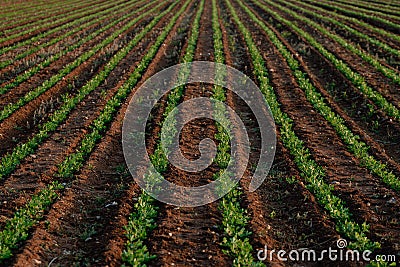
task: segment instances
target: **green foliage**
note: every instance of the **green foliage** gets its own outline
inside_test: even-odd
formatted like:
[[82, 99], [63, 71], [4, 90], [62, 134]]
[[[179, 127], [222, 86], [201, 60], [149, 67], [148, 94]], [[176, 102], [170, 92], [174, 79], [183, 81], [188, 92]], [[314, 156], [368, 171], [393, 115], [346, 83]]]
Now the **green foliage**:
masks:
[[[255, 1], [258, 5], [271, 14], [280, 22], [285, 24], [290, 27], [301, 36], [303, 37], [326, 58], [333, 63], [334, 66], [357, 88], [370, 99], [388, 115], [400, 121], [400, 110], [383, 96], [378, 92], [369, 86], [363, 77], [363, 76], [358, 73], [353, 71], [348, 65], [339, 59], [325, 48], [314, 38], [309, 34], [300, 28], [294, 23], [281, 17], [278, 13], [268, 9], [258, 1]], [[349, 44], [339, 37], [330, 33], [311, 20], [306, 20], [315, 27], [317, 27], [326, 34], [335, 38], [342, 43], [343, 46], [350, 49], [355, 48], [354, 52], [356, 52], [363, 55], [363, 59], [375, 65], [375, 67], [379, 68], [388, 75], [395, 81], [400, 81], [400, 77], [393, 71], [383, 66], [379, 67], [380, 63], [375, 59], [367, 54]], [[285, 9], [292, 15], [297, 17], [298, 15], [289, 10]], [[266, 1], [267, 3], [275, 5], [270, 1]]]
[[[59, 70], [57, 74], [51, 77], [40, 85], [27, 93], [23, 97], [19, 98], [17, 102], [6, 105], [0, 112], [0, 122], [9, 117], [15, 111], [27, 103], [33, 100], [61, 81], [63, 77], [67, 75], [71, 72], [77, 67], [100, 51], [103, 48], [107, 45], [111, 43], [122, 33], [127, 30], [134, 25], [141, 19], [145, 17], [153, 11], [162, 5], [162, 2], [150, 11], [145, 12], [131, 20], [129, 23], [115, 31], [108, 37], [91, 49], [80, 56], [60, 70]], [[21, 74], [24, 76], [19, 78], [18, 77], [18, 81], [23, 81], [28, 78], [36, 72], [40, 70], [40, 66], [38, 66], [28, 71], [27, 74]], [[150, 3], [135, 11], [140, 12], [144, 10], [147, 6], [151, 4]], [[94, 33], [84, 39], [89, 40], [93, 38], [95, 33]], [[50, 64], [51, 58], [50, 58], [42, 64]], [[9, 88], [3, 89], [8, 90]], [[101, 77], [97, 77], [98, 79]]]
[[[295, 133], [293, 129], [292, 121], [287, 114], [280, 109], [274, 90], [270, 84], [268, 77], [268, 72], [261, 54], [257, 48], [252, 38], [250, 33], [240, 20], [230, 2], [226, 0], [229, 8], [235, 21], [244, 37], [251, 55], [254, 67], [254, 73], [258, 80], [260, 88], [272, 111], [275, 121], [280, 128], [281, 137], [284, 145], [290, 152], [293, 156], [295, 162], [307, 184], [307, 188], [315, 195], [317, 200], [328, 212], [335, 221], [338, 232], [355, 241], [351, 243], [352, 248], [371, 249], [378, 248], [380, 244], [369, 240], [366, 235], [368, 228], [365, 224], [360, 225], [353, 221], [350, 213], [344, 202], [339, 198], [333, 194], [333, 187], [324, 182], [325, 173], [322, 167], [317, 164], [303, 143]], [[239, 5], [248, 13], [251, 19], [261, 25], [261, 21], [239, 0], [238, 1]], [[297, 62], [288, 62], [291, 67], [298, 67]], [[272, 40], [275, 46], [280, 47], [277, 42]]]
[[[58, 176], [65, 178], [71, 178], [83, 165], [85, 159], [90, 154], [98, 140], [102, 137], [120, 105], [124, 102], [127, 96], [137, 83], [149, 64], [151, 60], [156, 54], [158, 49], [165, 39], [179, 15], [184, 11], [183, 7], [180, 13], [177, 13], [174, 18], [161, 34], [129, 78], [118, 90], [115, 96], [107, 102], [105, 107], [98, 117], [92, 124], [92, 131], [83, 138], [80, 146], [75, 153], [70, 154], [58, 168]], [[16, 248], [19, 242], [26, 240], [30, 228], [41, 218], [44, 211], [53, 203], [56, 198], [56, 190], [60, 190], [64, 188], [58, 182], [54, 182], [53, 184], [35, 194], [25, 207], [16, 212], [13, 219], [9, 220], [5, 229], [0, 235], [0, 241], [1, 259], [5, 259], [12, 256], [11, 250]], [[168, 13], [179, 2], [176, 2], [167, 9], [158, 15], [125, 47], [117, 54], [113, 58], [105, 68], [108, 72], [102, 73], [84, 86], [85, 90], [90, 90], [99, 85], [100, 78], [104, 80], [109, 73], [116, 65], [145, 35], [149, 31], [156, 25], [158, 21]], [[54, 123], [49, 124], [45, 124], [45, 131], [50, 130], [55, 130], [58, 124]], [[42, 129], [40, 138], [44, 138], [46, 133]], [[75, 101], [78, 100], [74, 98], [69, 98]], [[27, 146], [22, 146], [23, 150]], [[185, 6], [189, 3], [188, 1]]]
[[[370, 14], [366, 14], [362, 12], [349, 9], [339, 7], [330, 3], [325, 3], [320, 1], [316, 2], [307, 0], [309, 1], [308, 2], [318, 3], [319, 6], [325, 7], [329, 9], [333, 9], [335, 12], [345, 14], [350, 17], [359, 17], [366, 20], [367, 21], [369, 20], [376, 21], [384, 25], [394, 28], [398, 30], [400, 29], [400, 25], [399, 25], [388, 20], [375, 15]], [[393, 15], [393, 18], [397, 19], [397, 17]], [[357, 8], [352, 8], [355, 9]]]
[[12, 219], [8, 220], [4, 228], [0, 233], [0, 263], [4, 260], [12, 256], [12, 249], [17, 248], [18, 243], [25, 240], [28, 236], [29, 229], [43, 217], [44, 213], [51, 205], [58, 196], [56, 192], [64, 188], [62, 185], [56, 182], [54, 182], [32, 197], [30, 201], [22, 208], [17, 211]]
[[[387, 44], [378, 40], [351, 27], [331, 17], [325, 16], [312, 11], [309, 9], [303, 8], [298, 5], [293, 4], [289, 2], [285, 2], [285, 5], [300, 11], [303, 13], [308, 14], [323, 21], [329, 22], [333, 24], [338, 26], [347, 32], [351, 33], [384, 50], [396, 56], [400, 57], [400, 51], [391, 47]], [[313, 26], [315, 25], [313, 21], [312, 25], [311, 21], [304, 16], [300, 17], [296, 11], [296, 18], [298, 18], [302, 21], [306, 22]], [[344, 43], [341, 39], [341, 44], [345, 44]], [[324, 28], [324, 35], [326, 30]], [[286, 11], [287, 13], [286, 9], [281, 9]], [[338, 39], [338, 36], [334, 37]], [[280, 8], [282, 7], [277, 7]], [[362, 51], [357, 51], [360, 52]]]
[[[147, 239], [147, 235], [156, 227], [155, 219], [158, 213], [154, 203], [154, 199], [146, 193], [142, 192], [135, 206], [135, 212], [131, 214], [128, 224], [125, 228], [127, 240], [125, 249], [122, 254], [122, 260], [130, 266], [147, 266], [145, 264], [156, 257], [149, 253], [147, 247], [143, 242]], [[199, 31], [199, 21], [204, 8], [204, 0], [199, 3], [199, 8], [197, 12], [193, 23], [192, 32], [189, 38], [189, 43], [187, 47], [183, 61], [188, 62], [192, 61], [197, 42]], [[168, 166], [168, 160], [159, 142], [153, 155], [149, 155], [152, 163], [158, 172], [162, 173], [166, 171]], [[172, 90], [168, 97], [165, 111], [163, 115], [167, 117], [169, 112], [178, 105], [183, 93], [183, 85]], [[157, 41], [154, 47], [154, 53], [165, 39], [167, 34], [172, 28], [179, 17], [191, 2], [187, 0], [178, 13], [176, 13], [167, 26], [162, 34]], [[158, 175], [149, 171], [145, 174], [147, 183], [148, 190], [161, 190], [156, 187], [159, 182]], [[166, 143], [168, 148], [172, 134], [177, 132], [175, 124], [176, 120], [171, 120], [169, 125], [164, 126], [164, 130], [168, 131]], [[189, 74], [187, 69], [181, 69], [178, 75], [178, 81], [185, 81]], [[171, 114], [175, 116], [178, 114]]]
[[[78, 32], [87, 28], [96, 23], [99, 23], [103, 21], [111, 14], [114, 15], [114, 12], [119, 10], [122, 8], [129, 8], [130, 6], [125, 3], [122, 3], [98, 12], [96, 12], [88, 16], [85, 16], [80, 19], [74, 20], [69, 23], [65, 23], [59, 27], [57, 27], [58, 31], [71, 27], [78, 25], [79, 26], [71, 30], [44, 43], [33, 47], [24, 51], [24, 52], [17, 55], [11, 59], [0, 62], [0, 69], [2, 69], [13, 63], [14, 61], [22, 59], [44, 48], [55, 44], [60, 41], [65, 39], [70, 36]], [[94, 35], [90, 34], [91, 38], [84, 38], [72, 45], [67, 47], [59, 53], [47, 59], [44, 61], [49, 61], [50, 58], [52, 63], [59, 58], [60, 58], [59, 54], [65, 55], [67, 51], [71, 51], [85, 42], [92, 39]], [[10, 87], [7, 83], [7, 87], [0, 88], [0, 94], [3, 94], [8, 89], [14, 87], [21, 83], [22, 77], [27, 77], [27, 73], [22, 75], [20, 75], [11, 82], [12, 87]], [[100, 27], [100, 32], [102, 32], [109, 28], [109, 25], [114, 25], [119, 22], [122, 18], [126, 18], [128, 15], [124, 15], [104, 27]], [[38, 65], [42, 68], [49, 65], [51, 63], [44, 64], [42, 63]], [[32, 69], [25, 72], [33, 73]], [[34, 39], [38, 39], [35, 35]], [[15, 46], [20, 46], [19, 43]], [[8, 46], [7, 49], [11, 49]], [[83, 42], [83, 40], [87, 40]], [[78, 45], [76, 44], [81, 43]]]
[[[25, 143], [19, 145], [10, 152], [2, 157], [0, 163], [0, 180], [10, 174], [20, 163], [24, 158], [33, 153], [42, 142], [48, 137], [51, 132], [55, 131], [58, 126], [66, 119], [68, 115], [75, 107], [80, 102], [100, 85], [117, 65], [129, 52], [144, 36], [152, 27], [147, 27], [140, 33], [129, 43], [116, 54], [106, 65], [103, 70], [88, 82], [78, 91], [74, 97], [70, 97], [68, 93], [62, 97], [63, 103], [59, 109], [54, 112], [46, 123], [39, 125], [39, 132], [31, 138]], [[132, 21], [132, 25], [158, 8], [161, 4], [142, 14]], [[98, 129], [102, 129], [105, 126], [98, 120], [94, 122]], [[75, 169], [80, 165], [75, 163], [78, 158], [84, 159], [81, 157], [71, 156], [77, 159], [72, 159], [72, 163], [75, 164]], [[61, 173], [68, 172], [71, 170], [62, 170]], [[90, 142], [86, 141], [86, 146], [88, 146]], [[155, 23], [153, 20], [153, 26]]]
[[[253, 249], [250, 243], [249, 238], [251, 232], [247, 230], [249, 218], [245, 209], [240, 206], [240, 201], [241, 192], [235, 188], [221, 199], [219, 206], [222, 216], [222, 223], [221, 227], [225, 233], [221, 245], [226, 248], [222, 251], [233, 258], [233, 266], [264, 266], [263, 263], [255, 261], [253, 254]], [[220, 179], [222, 185], [218, 188], [220, 192], [225, 192], [233, 186], [231, 178], [233, 174], [227, 172], [226, 169], [228, 167], [230, 159], [230, 129], [226, 129], [221, 125], [230, 125], [226, 112], [225, 106], [218, 103], [214, 105], [214, 116], [216, 120], [217, 132], [215, 137], [218, 142], [217, 154], [214, 160], [222, 170], [214, 175], [214, 179]], [[222, 35], [218, 19], [218, 14], [216, 0], [212, 0], [212, 22], [213, 32], [215, 61], [218, 63], [224, 63], [224, 59]], [[214, 88], [213, 98], [220, 101], [225, 101], [226, 97], [224, 88], [216, 85]], [[223, 84], [227, 72], [223, 69], [217, 69], [216, 75], [215, 79]]]
[[[308, 24], [317, 29], [325, 35], [331, 38], [340, 44], [344, 48], [361, 57], [365, 61], [370, 64], [374, 67], [380, 72], [387, 77], [393, 80], [393, 83], [400, 84], [400, 75], [394, 70], [383, 65], [374, 57], [348, 42], [340, 36], [330, 32], [319, 24], [303, 16], [301, 16], [291, 10], [278, 5], [273, 2], [273, 6], [274, 6], [280, 9], [294, 17]], [[400, 55], [399, 51], [388, 46], [388, 45], [366, 35], [342, 23], [336, 21], [325, 16], [318, 15], [319, 18], [323, 18], [324, 20], [328, 20], [342, 27], [347, 31], [365, 39], [369, 42], [378, 46], [398, 56]]]
[[[78, 23], [82, 23], [85, 19], [85, 15], [89, 13], [93, 12], [93, 8], [96, 11], [101, 11], [104, 7], [94, 7], [92, 6], [78, 12], [74, 12], [73, 14], [65, 14], [63, 13], [56, 16], [52, 16], [48, 18], [49, 22], [45, 23], [42, 19], [39, 24], [35, 26], [27, 27], [26, 28], [27, 24], [23, 24], [17, 27], [14, 27], [4, 31], [5, 37], [0, 38], [1, 43], [11, 40], [17, 37], [32, 33], [36, 30], [41, 29], [48, 27], [51, 28], [51, 25], [60, 24], [60, 26], [55, 27], [49, 30], [34, 36], [34, 37], [18, 43], [14, 45], [3, 47], [0, 50], [0, 54], [4, 54], [4, 53], [16, 48], [29, 44], [33, 43], [60, 30], [67, 29], [75, 24], [69, 21], [77, 20]], [[19, 28], [25, 28], [25, 30], [17, 32]], [[17, 33], [11, 34], [7, 34], [13, 31]], [[114, 4], [108, 4], [104, 6], [111, 6]]]
[[[326, 103], [326, 101], [309, 80], [306, 73], [302, 72], [299, 67], [300, 63], [295, 59], [287, 49], [280, 41], [273, 31], [268, 28], [264, 23], [258, 20], [257, 22], [269, 36], [284, 57], [295, 76], [301, 89], [305, 91], [306, 96], [308, 100], [314, 107], [332, 126], [351, 152], [360, 160], [361, 164], [367, 168], [373, 173], [382, 178], [383, 182], [387, 184], [396, 191], [400, 191], [400, 181], [393, 173], [388, 170], [387, 165], [379, 161], [369, 154], [367, 144], [360, 140], [359, 136], [355, 135], [346, 125], [344, 119], [334, 112]], [[296, 27], [292, 22], [285, 20], [276, 13], [274, 13], [277, 19], [292, 27]], [[280, 8], [290, 14], [297, 17], [295, 13], [285, 8]], [[266, 10], [268, 10], [262, 6], [258, 0], [255, 0], [256, 4]], [[268, 0], [265, 1], [268, 3], [275, 6], [276, 5]]]
[[158, 214], [157, 210], [158, 208], [153, 204], [154, 200], [152, 197], [143, 192], [138, 199], [138, 201], [135, 205], [135, 213], [131, 213], [128, 223], [124, 228], [125, 230], [125, 234], [128, 239], [125, 246], [126, 248], [122, 254], [122, 261], [129, 264], [131, 266], [144, 266], [146, 263], [155, 258], [155, 256], [150, 254], [146, 246], [143, 241], [147, 239], [148, 233], [152, 231], [156, 227], [155, 220]]

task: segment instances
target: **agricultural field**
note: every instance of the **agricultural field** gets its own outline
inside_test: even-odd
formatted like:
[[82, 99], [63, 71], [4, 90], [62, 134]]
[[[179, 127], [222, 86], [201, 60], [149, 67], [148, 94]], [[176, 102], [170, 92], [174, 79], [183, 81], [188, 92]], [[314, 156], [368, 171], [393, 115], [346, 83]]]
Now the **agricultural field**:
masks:
[[[114, 0], [65, 1], [55, 0], [0, 0], [0, 266], [380, 266], [400, 265], [400, 1], [320, 0]], [[153, 172], [134, 173], [128, 166], [123, 149], [124, 119], [139, 89], [150, 77], [177, 64], [206, 61], [228, 65], [247, 75], [258, 88], [261, 99], [257, 106], [268, 106], [273, 119], [276, 139], [273, 161], [264, 182], [253, 192], [250, 185], [257, 166], [262, 165], [263, 124], [244, 100], [224, 86], [201, 82], [178, 85], [156, 102], [146, 123], [145, 148], [156, 171], [169, 182], [186, 187], [200, 187], [218, 179], [229, 165], [234, 149], [244, 167], [244, 173], [236, 186], [218, 200], [205, 205], [187, 207], [167, 204], [154, 198], [136, 182], [135, 174], [157, 181]], [[178, 131], [176, 121], [191, 118], [190, 108], [171, 113], [178, 105], [198, 98], [208, 98], [226, 105], [211, 104], [206, 107], [218, 119], [196, 118], [187, 123], [179, 133], [179, 150], [191, 163], [200, 158], [204, 139], [213, 141], [217, 153], [208, 167], [198, 172], [183, 170], [170, 162], [161, 142], [163, 129], [168, 128], [167, 136]], [[235, 113], [243, 123], [249, 140], [249, 157], [245, 158], [244, 147], [234, 147], [230, 138], [241, 135], [238, 124], [232, 122]], [[190, 71], [183, 68], [172, 79], [187, 79]], [[234, 78], [227, 72], [215, 78], [227, 81]], [[165, 128], [163, 123], [170, 114], [173, 119]]]

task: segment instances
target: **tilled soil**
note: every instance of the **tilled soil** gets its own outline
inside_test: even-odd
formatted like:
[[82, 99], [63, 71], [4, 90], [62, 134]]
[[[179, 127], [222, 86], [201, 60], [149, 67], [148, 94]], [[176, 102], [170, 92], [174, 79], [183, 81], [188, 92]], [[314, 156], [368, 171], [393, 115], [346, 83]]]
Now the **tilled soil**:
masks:
[[[384, 183], [377, 177], [370, 174], [368, 170], [359, 166], [359, 161], [347, 151], [346, 147], [328, 123], [317, 113], [306, 99], [303, 92], [298, 86], [288, 66], [283, 63], [284, 59], [268, 43], [267, 37], [254, 24], [249, 24], [250, 28], [256, 41], [263, 47], [263, 51], [268, 51], [268, 56], [265, 56], [267, 66], [270, 71], [270, 77], [283, 109], [294, 121], [294, 130], [301, 138], [309, 149], [317, 163], [325, 168], [328, 182], [334, 185], [337, 195], [345, 200], [356, 220], [360, 223], [367, 221], [371, 226], [371, 238], [379, 240], [382, 245], [383, 251], [396, 253], [398, 246], [397, 241], [400, 234], [399, 227], [395, 222], [398, 215], [398, 197], [394, 191], [386, 188]], [[395, 204], [388, 202], [392, 198], [396, 199]], [[246, 17], [243, 12], [241, 17]]]
[[[120, 266], [126, 239], [124, 228], [142, 191], [134, 181], [126, 166], [122, 146], [122, 125], [129, 101], [143, 82], [158, 72], [183, 61], [199, 2], [192, 1], [178, 20], [140, 80], [118, 111], [108, 129], [80, 170], [72, 179], [62, 179], [67, 188], [61, 191], [58, 199], [30, 231], [27, 240], [19, 243], [13, 251], [14, 256], [1, 264], [8, 266]], [[390, 188], [378, 177], [370, 173], [349, 150], [332, 127], [309, 103], [285, 60], [262, 29], [257, 26], [235, 1], [231, 0], [232, 4], [261, 52], [281, 108], [293, 120], [294, 130], [317, 163], [326, 170], [326, 182], [334, 187], [334, 194], [343, 200], [357, 223], [367, 222], [371, 227], [367, 237], [383, 246], [374, 253], [399, 254], [400, 226], [400, 198], [398, 192]], [[258, 161], [261, 144], [260, 127], [250, 108], [235, 94], [227, 90], [226, 102], [240, 117], [244, 123], [251, 143], [251, 152], [248, 165], [238, 187], [242, 192], [240, 205], [247, 210], [249, 237], [255, 260], [266, 247], [270, 250], [310, 248], [319, 251], [336, 246], [336, 242], [341, 236], [336, 230], [334, 221], [308, 190], [292, 156], [282, 142], [278, 126], [276, 130], [277, 141], [275, 158], [270, 171], [261, 187], [250, 193], [248, 187]], [[0, 182], [0, 231], [19, 208], [23, 207], [34, 194], [56, 179], [57, 166], [77, 149], [84, 136], [90, 131], [90, 125], [132, 72], [183, 2], [179, 4], [156, 25], [116, 67], [105, 81], [73, 109], [64, 123], [43, 142], [34, 153], [23, 160], [13, 173]], [[400, 177], [399, 123], [377, 110], [366, 119], [369, 107], [377, 107], [356, 88], [327, 60], [301, 37], [249, 1], [244, 1], [268, 27], [272, 28], [293, 55], [318, 91], [325, 97], [328, 105], [345, 120], [347, 126], [369, 146], [371, 155], [386, 163], [391, 171]], [[222, 215], [217, 201], [200, 207], [186, 208], [155, 202], [158, 208], [157, 225], [144, 242], [151, 254], [156, 256], [147, 266], [232, 266], [234, 262], [221, 245], [225, 234], [221, 226]], [[0, 156], [10, 152], [17, 144], [25, 142], [40, 130], [33, 116], [41, 112], [40, 122], [44, 122], [61, 104], [60, 96], [68, 91], [71, 95], [102, 70], [112, 56], [147, 25], [157, 13], [156, 11], [117, 37], [112, 43], [74, 70], [56, 85], [0, 123]], [[219, 22], [223, 36], [223, 48], [226, 64], [243, 72], [256, 82], [251, 54], [230, 13], [225, 0], [217, 0]], [[311, 34], [329, 50], [366, 78], [367, 82], [398, 107], [400, 88], [357, 56], [298, 20], [298, 25]], [[0, 108], [12, 103], [54, 75], [62, 68], [128, 22], [129, 18], [51, 64], [29, 79], [0, 97]], [[217, 128], [214, 121], [209, 119], [196, 119], [184, 126], [180, 135], [180, 150], [187, 159], [195, 160], [200, 157], [199, 143], [205, 138], [215, 139]], [[195, 61], [214, 61], [214, 33], [212, 27], [212, 1], [206, 0], [200, 21], [199, 36], [194, 54]], [[201, 172], [191, 173], [170, 165], [164, 175], [167, 180], [178, 185], [194, 187], [204, 185], [212, 181], [219, 167], [214, 163]], [[167, 95], [153, 109], [146, 139], [148, 152], [153, 153], [159, 140]], [[213, 85], [195, 83], [185, 86], [181, 102], [198, 97], [212, 96]], [[21, 66], [25, 60], [18, 60], [0, 72], [0, 77], [10, 81], [27, 68]], [[64, 47], [80, 36], [86, 36], [103, 25], [104, 21], [86, 28], [48, 48]], [[4, 47], [20, 42], [57, 26], [53, 25], [0, 44]], [[303, 263], [281, 261], [276, 255], [263, 261], [268, 266], [302, 266]], [[387, 39], [366, 29], [349, 23], [353, 27], [396, 48], [400, 46], [399, 42]], [[107, 16], [110, 21], [145, 4], [143, 3]], [[337, 262], [326, 261], [303, 264], [307, 266], [344, 266]], [[38, 40], [37, 45], [66, 33], [67, 29]], [[22, 53], [29, 45], [2, 55], [1, 60], [12, 58], [13, 53]], [[183, 119], [190, 117], [190, 109], [176, 115]], [[269, 7], [287, 19], [295, 19], [273, 7]], [[363, 262], [348, 262], [345, 266], [365, 266]], [[71, 12], [91, 5], [87, 3], [67, 10]], [[37, 60], [40, 50], [25, 59]], [[353, 42], [358, 42], [357, 38], [338, 32]], [[173, 2], [167, 1], [157, 12], [164, 10]], [[385, 56], [381, 50], [373, 47], [372, 51]], [[20, 25], [46, 17], [41, 15]], [[96, 1], [96, 5], [106, 4], [106, 1]], [[372, 121], [378, 121], [380, 127], [376, 128]], [[154, 2], [147, 10], [161, 2]], [[335, 88], [329, 86], [335, 80]]]

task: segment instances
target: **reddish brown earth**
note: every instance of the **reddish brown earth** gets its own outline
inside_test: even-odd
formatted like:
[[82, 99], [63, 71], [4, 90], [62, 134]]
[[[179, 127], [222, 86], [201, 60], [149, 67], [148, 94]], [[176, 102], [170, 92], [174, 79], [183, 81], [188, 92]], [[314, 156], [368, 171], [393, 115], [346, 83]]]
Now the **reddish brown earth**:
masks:
[[[67, 188], [59, 193], [59, 198], [30, 230], [27, 240], [18, 243], [13, 256], [0, 264], [7, 266], [118, 266], [122, 264], [121, 255], [127, 241], [124, 230], [141, 190], [127, 169], [122, 149], [122, 123], [130, 100], [144, 81], [161, 70], [181, 62], [186, 52], [199, 2], [193, 0], [180, 17], [137, 84], [121, 107], [96, 147], [86, 159], [80, 171], [71, 179], [62, 179]], [[357, 223], [367, 222], [370, 226], [368, 238], [381, 243], [382, 248], [375, 253], [399, 254], [400, 226], [400, 195], [364, 167], [349, 150], [332, 127], [309, 103], [285, 60], [262, 29], [255, 24], [235, 1], [231, 2], [263, 56], [270, 80], [282, 109], [293, 120], [294, 130], [309, 150], [314, 160], [326, 170], [326, 182], [334, 186], [334, 194], [344, 200]], [[238, 188], [243, 192], [240, 202], [249, 217], [248, 230], [252, 233], [248, 240], [253, 248], [253, 257], [257, 260], [257, 252], [267, 246], [270, 250], [309, 248], [318, 251], [334, 246], [341, 235], [335, 230], [335, 223], [307, 188], [292, 155], [282, 143], [280, 129], [276, 129], [277, 140], [276, 153], [270, 172], [260, 188], [251, 194], [248, 188], [254, 169], [257, 164], [261, 145], [259, 125], [250, 109], [239, 97], [228, 90], [226, 102], [240, 117], [245, 124], [252, 146], [248, 166]], [[117, 66], [103, 83], [74, 108], [65, 121], [30, 155], [23, 160], [12, 173], [0, 181], [0, 232], [5, 227], [6, 222], [38, 192], [56, 178], [57, 166], [69, 155], [75, 152], [84, 136], [90, 132], [90, 125], [132, 72], [173, 16], [184, 3], [180, 3], [159, 22]], [[300, 36], [249, 1], [245, 0], [246, 5], [271, 28], [299, 62], [302, 69], [333, 110], [345, 120], [347, 126], [369, 146], [372, 155], [386, 164], [400, 178], [400, 124], [383, 113], [355, 87], [326, 59]], [[234, 259], [224, 252], [226, 248], [221, 246], [225, 234], [221, 226], [222, 215], [217, 201], [204, 206], [193, 208], [178, 207], [158, 202], [157, 226], [144, 242], [155, 259], [149, 262], [148, 266], [232, 266]], [[25, 142], [39, 131], [38, 124], [45, 121], [61, 104], [61, 95], [67, 92], [72, 95], [87, 82], [102, 70], [112, 56], [146, 26], [158, 12], [137, 23], [43, 94], [14, 112], [11, 116], [0, 123], [0, 156], [10, 152], [19, 144]], [[249, 50], [224, 0], [217, 0], [219, 22], [223, 35], [223, 50], [226, 64], [242, 71], [257, 83]], [[379, 91], [390, 101], [399, 107], [400, 88], [358, 57], [305, 24], [297, 20], [298, 25], [311, 34], [329, 50], [366, 78], [368, 83]], [[64, 66], [86, 52], [129, 21], [122, 22], [58, 60], [15, 88], [0, 96], [0, 108], [12, 103], [54, 75]], [[199, 158], [199, 142], [205, 138], [215, 139], [217, 129], [213, 120], [199, 119], [186, 124], [181, 133], [180, 149], [187, 158], [193, 160]], [[214, 51], [211, 0], [206, 0], [200, 22], [199, 36], [194, 53], [194, 60], [214, 61]], [[166, 179], [179, 185], [197, 186], [209, 183], [220, 168], [214, 163], [200, 173], [189, 173], [170, 165], [164, 175]], [[153, 110], [146, 137], [148, 153], [154, 152], [161, 130], [167, 96], [164, 97]], [[86, 28], [48, 48], [54, 52], [102, 27], [104, 23], [123, 15], [144, 4], [111, 14], [103, 21]], [[8, 83], [26, 68], [23, 60], [32, 60], [30, 67], [41, 61], [39, 51], [0, 70], [0, 78]], [[211, 84], [194, 84], [186, 85], [181, 102], [197, 97], [211, 97], [213, 88]], [[4, 47], [30, 38], [57, 26], [53, 25], [0, 44]], [[352, 25], [361, 32], [371, 35], [397, 49], [400, 44], [360, 27]], [[276, 256], [263, 262], [268, 266], [304, 266], [298, 263], [280, 261]], [[7, 60], [31, 46], [27, 45], [0, 56], [0, 60]], [[68, 28], [38, 40], [36, 46], [66, 33]], [[305, 264], [305, 266], [344, 266], [339, 263], [325, 261]], [[385, 58], [388, 54], [373, 45], [369, 52]], [[335, 28], [338, 34], [355, 43], [362, 41]], [[44, 19], [44, 14], [20, 23], [15, 23], [14, 27]], [[65, 8], [71, 13], [91, 5], [82, 3], [79, 7]], [[287, 19], [295, 19], [275, 8], [269, 7]], [[5, 10], [13, 8], [9, 3], [1, 3]], [[172, 2], [168, 1], [157, 12], [163, 11]], [[365, 266], [360, 261], [345, 266]], [[183, 118], [188, 117], [188, 110], [177, 115]], [[34, 122], [34, 114], [41, 114], [40, 121]], [[31, 1], [16, 1], [13, 5], [26, 4]], [[372, 114], [368, 113], [370, 106], [376, 110]], [[367, 49], [368, 44], [362, 43], [361, 48]], [[98, 0], [96, 6], [107, 2]]]

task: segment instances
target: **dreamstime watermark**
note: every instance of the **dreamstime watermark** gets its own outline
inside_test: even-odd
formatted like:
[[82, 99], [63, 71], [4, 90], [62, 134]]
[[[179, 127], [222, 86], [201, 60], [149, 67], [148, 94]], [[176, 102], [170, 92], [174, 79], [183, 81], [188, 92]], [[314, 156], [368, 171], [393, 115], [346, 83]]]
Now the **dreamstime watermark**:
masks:
[[375, 261], [396, 262], [396, 255], [380, 255], [372, 256], [372, 251], [366, 250], [361, 252], [357, 250], [347, 249], [347, 241], [344, 239], [340, 239], [336, 241], [336, 247], [330, 247], [327, 249], [320, 251], [305, 248], [294, 250], [287, 251], [285, 250], [274, 250], [276, 249], [269, 250], [266, 244], [264, 249], [258, 250], [257, 255], [258, 260], [263, 261], [272, 261], [276, 259], [280, 261], [312, 262], [331, 261], [338, 261], [347, 262], [354, 261], [358, 262], [360, 261], [369, 262], [373, 260]]
[[[202, 97], [193, 98], [183, 102], [170, 111], [164, 121], [161, 130], [161, 146], [170, 164], [187, 172], [200, 172], [211, 164], [217, 152], [217, 147], [211, 138], [206, 138], [199, 143], [200, 158], [193, 160], [189, 160], [181, 153], [179, 145], [179, 135], [184, 125], [193, 120], [203, 118], [211, 119], [219, 123], [229, 135], [230, 143], [230, 159], [227, 168], [220, 174], [219, 178], [204, 186], [192, 187], [180, 186], [164, 179], [153, 164], [147, 152], [145, 136], [146, 132], [146, 126], [153, 108], [159, 103], [160, 99], [174, 89], [184, 85], [204, 83], [221, 86], [232, 91], [244, 101], [254, 114], [260, 129], [261, 141], [260, 157], [249, 186], [250, 191], [256, 190], [262, 183], [266, 177], [272, 164], [275, 153], [276, 138], [274, 121], [269, 108], [261, 92], [251, 79], [241, 72], [231, 67], [218, 63], [202, 61], [197, 61], [173, 66], [159, 72], [147, 80], [136, 92], [129, 105], [124, 118], [122, 136], [124, 156], [129, 170], [135, 180], [143, 190], [153, 197], [162, 202], [178, 206], [193, 207], [210, 203], [226, 195], [240, 180], [247, 166], [250, 150], [250, 143], [244, 124], [234, 110], [223, 102], [212, 98]], [[215, 107], [223, 108], [227, 116], [223, 119], [215, 113]]]

